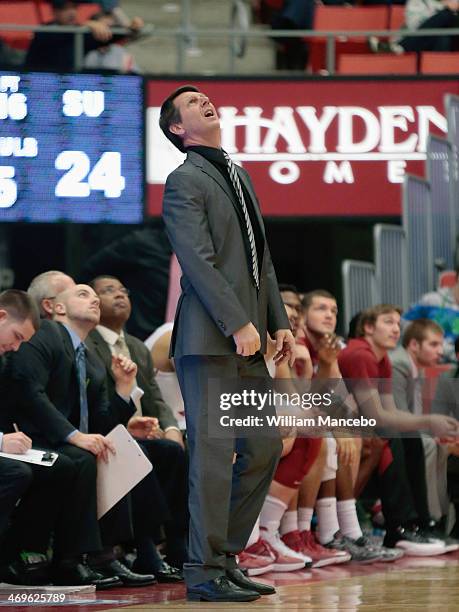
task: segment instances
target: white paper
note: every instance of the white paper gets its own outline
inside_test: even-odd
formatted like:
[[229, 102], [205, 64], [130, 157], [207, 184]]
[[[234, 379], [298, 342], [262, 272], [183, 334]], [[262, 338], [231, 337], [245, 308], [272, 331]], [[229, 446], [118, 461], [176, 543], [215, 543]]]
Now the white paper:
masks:
[[151, 464], [140, 447], [124, 426], [118, 424], [106, 437], [111, 441], [117, 453], [114, 455], [109, 452], [109, 460], [106, 464], [101, 458], [97, 463], [97, 518], [99, 519], [134, 487], [153, 469]]
[[50, 452], [48, 451], [36, 449], [29, 449], [26, 453], [22, 454], [12, 454], [8, 453], [0, 452], [0, 456], [5, 458], [48, 467], [52, 466], [58, 458], [58, 453], [50, 453], [52, 456], [51, 460], [42, 461], [43, 455]]

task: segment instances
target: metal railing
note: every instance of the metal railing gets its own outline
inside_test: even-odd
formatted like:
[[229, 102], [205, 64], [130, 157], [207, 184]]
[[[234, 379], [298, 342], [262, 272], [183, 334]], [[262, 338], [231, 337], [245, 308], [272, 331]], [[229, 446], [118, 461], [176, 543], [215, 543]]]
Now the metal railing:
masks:
[[[156, 38], [175, 39], [177, 52], [176, 73], [183, 73], [186, 69], [186, 53], [191, 41], [199, 39], [228, 38], [228, 56], [227, 73], [234, 74], [236, 70], [237, 49], [241, 46], [235, 43], [243, 37], [249, 39], [272, 39], [293, 38], [324, 39], [326, 48], [326, 70], [329, 75], [334, 75], [336, 71], [336, 43], [341, 42], [345, 39], [356, 38], [364, 39], [373, 36], [385, 39], [389, 38], [441, 36], [459, 36], [459, 28], [451, 28], [445, 29], [437, 28], [418, 30], [326, 30], [322, 31], [312, 30], [279, 30], [257, 29], [252, 28], [247, 30], [222, 28], [215, 28], [200, 29], [193, 27], [189, 21], [189, 16], [185, 13], [180, 27], [167, 29], [154, 29], [147, 34], [152, 40]], [[60, 33], [74, 33], [74, 70], [79, 71], [83, 65], [84, 51], [84, 35], [91, 32], [88, 27], [80, 26], [37, 25], [36, 26], [3, 23], [0, 26], [0, 31], [16, 31]], [[113, 33], [131, 35], [131, 31], [124, 28], [117, 27], [112, 29]]]

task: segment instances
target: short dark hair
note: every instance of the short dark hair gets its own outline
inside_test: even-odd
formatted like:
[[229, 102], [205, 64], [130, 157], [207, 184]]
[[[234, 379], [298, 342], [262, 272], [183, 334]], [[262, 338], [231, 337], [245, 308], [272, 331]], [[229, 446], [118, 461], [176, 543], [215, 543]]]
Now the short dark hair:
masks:
[[24, 291], [13, 289], [9, 289], [0, 293], [0, 310], [5, 310], [8, 314], [10, 316], [18, 321], [23, 322], [27, 320], [30, 320], [35, 331], [40, 327], [40, 320], [39, 311], [34, 299]]
[[431, 319], [422, 318], [413, 321], [407, 326], [403, 335], [402, 346], [406, 349], [413, 339], [421, 344], [425, 340], [427, 331], [429, 331], [444, 336], [444, 331], [440, 325]]
[[96, 287], [97, 281], [107, 279], [115, 280], [121, 282], [120, 279], [112, 275], [107, 274], [103, 274], [95, 277], [95, 278], [88, 282], [88, 286], [90, 286], [97, 294], [96, 289]]
[[174, 100], [183, 93], [188, 92], [199, 92], [198, 88], [192, 85], [184, 85], [173, 91], [164, 101], [161, 106], [159, 122], [159, 126], [166, 137], [177, 148], [182, 152], [186, 151], [181, 137], [171, 132], [169, 128], [172, 124], [181, 122], [181, 118], [179, 110], [174, 106]]
[[336, 302], [335, 296], [328, 291], [323, 289], [317, 289], [306, 293], [303, 297], [302, 301], [302, 305], [305, 311], [311, 306], [314, 297], [323, 297], [328, 299], [332, 299]]
[[356, 326], [356, 336], [357, 338], [365, 336], [365, 325], [375, 325], [379, 316], [396, 312], [401, 316], [403, 312], [403, 309], [397, 305], [389, 304], [379, 304], [365, 310], [361, 313]]
[[295, 285], [282, 283], [278, 285], [280, 293], [281, 292], [290, 292], [294, 293], [298, 295], [299, 293], [297, 288]]

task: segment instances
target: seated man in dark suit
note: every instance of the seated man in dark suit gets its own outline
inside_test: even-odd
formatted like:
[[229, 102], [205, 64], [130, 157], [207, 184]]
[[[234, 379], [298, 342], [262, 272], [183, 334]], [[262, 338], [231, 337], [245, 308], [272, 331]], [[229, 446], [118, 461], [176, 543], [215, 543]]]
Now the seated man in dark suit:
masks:
[[[169, 406], [164, 402], [154, 377], [154, 369], [150, 353], [141, 341], [122, 331], [132, 311], [128, 291], [117, 278], [109, 276], [100, 276], [90, 283], [100, 298], [101, 317], [100, 324], [88, 336], [88, 346], [93, 349], [105, 364], [107, 373], [109, 395], [114, 396], [115, 387], [110, 365], [114, 355], [121, 354], [133, 360], [137, 366], [136, 387], [131, 397], [136, 407], [136, 414], [152, 424], [152, 429], [137, 432], [137, 436], [141, 445], [155, 467], [172, 519], [164, 523], [167, 541], [167, 559], [174, 565], [182, 565], [185, 559], [185, 536], [187, 524], [187, 461], [181, 432]], [[142, 567], [143, 571], [155, 569]]]
[[96, 510], [96, 457], [106, 458], [113, 447], [104, 436], [119, 423], [127, 424], [135, 409], [129, 397], [136, 374], [136, 366], [132, 361], [122, 356], [113, 359], [112, 364], [116, 393], [110, 403], [107, 394], [105, 372], [98, 359], [87, 350], [84, 343], [88, 333], [100, 321], [99, 299], [91, 288], [85, 285], [75, 285], [57, 296], [54, 305], [55, 321], [44, 321], [31, 342], [24, 344], [12, 359], [11, 370], [13, 389], [12, 397], [17, 415], [17, 422], [26, 434], [38, 445], [56, 450], [70, 459], [77, 473], [73, 486], [74, 495], [65, 499], [61, 516], [65, 517], [66, 529], [56, 529], [54, 552], [55, 565], [53, 579], [54, 584], [93, 584], [105, 586], [107, 580], [112, 584], [153, 583], [154, 577], [136, 577], [117, 561], [110, 560], [103, 574], [95, 573], [83, 560], [82, 554], [101, 550], [101, 540]]

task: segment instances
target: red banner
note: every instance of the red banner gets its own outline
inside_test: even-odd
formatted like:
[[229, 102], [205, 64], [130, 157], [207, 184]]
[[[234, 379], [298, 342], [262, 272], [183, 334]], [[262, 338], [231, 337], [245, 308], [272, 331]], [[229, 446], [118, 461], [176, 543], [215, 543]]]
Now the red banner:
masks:
[[[192, 82], [209, 96], [219, 112], [222, 129], [222, 146], [235, 160], [246, 168], [252, 177], [264, 216], [393, 216], [401, 213], [401, 183], [406, 172], [423, 175], [427, 137], [430, 132], [444, 136], [447, 128], [444, 107], [444, 95], [448, 93], [459, 94], [458, 80], [333, 80], [329, 81], [243, 80], [211, 80]], [[167, 140], [158, 128], [159, 107], [170, 92], [185, 82], [181, 81], [150, 80], [147, 84], [147, 214], [160, 215], [163, 188], [167, 175], [185, 158]]]

